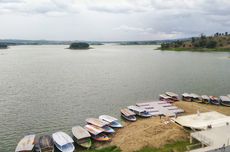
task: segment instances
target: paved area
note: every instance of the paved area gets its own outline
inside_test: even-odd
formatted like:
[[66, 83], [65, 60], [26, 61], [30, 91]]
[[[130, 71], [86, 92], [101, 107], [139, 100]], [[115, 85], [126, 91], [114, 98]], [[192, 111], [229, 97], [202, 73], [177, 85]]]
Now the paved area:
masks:
[[193, 152], [201, 152], [208, 151], [216, 149], [226, 149], [227, 145], [228, 147], [230, 143], [230, 124], [225, 126], [210, 129], [204, 130], [206, 131], [201, 131], [193, 133], [191, 133], [191, 136], [199, 141], [204, 144], [208, 146], [207, 147], [201, 148], [194, 150], [190, 151]]

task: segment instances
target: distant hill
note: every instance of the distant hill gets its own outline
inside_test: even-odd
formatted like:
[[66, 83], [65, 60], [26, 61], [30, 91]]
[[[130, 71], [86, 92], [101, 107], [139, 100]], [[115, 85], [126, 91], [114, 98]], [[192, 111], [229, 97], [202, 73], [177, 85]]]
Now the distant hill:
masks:
[[178, 40], [173, 42], [163, 43], [162, 43], [160, 48], [158, 49], [165, 50], [183, 51], [187, 50], [192, 51], [230, 51], [230, 34], [227, 32], [224, 33], [216, 33], [212, 36], [206, 36], [203, 34], [202, 33], [200, 37], [193, 37], [187, 40]]
[[7, 49], [8, 47], [6, 44], [2, 43], [0, 43], [0, 49]]
[[[2, 43], [6, 44], [10, 46], [17, 45], [70, 45], [72, 43], [77, 42], [79, 41], [62, 41], [46, 40], [27, 40], [11, 39], [0, 39], [0, 43]], [[103, 43], [102, 42], [94, 41], [83, 41], [90, 44], [91, 45], [103, 45]]]

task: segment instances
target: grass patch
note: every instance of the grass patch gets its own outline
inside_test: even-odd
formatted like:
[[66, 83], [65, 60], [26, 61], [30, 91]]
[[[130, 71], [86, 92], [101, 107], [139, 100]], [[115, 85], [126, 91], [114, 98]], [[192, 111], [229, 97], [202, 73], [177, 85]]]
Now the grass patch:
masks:
[[145, 147], [135, 152], [183, 152], [187, 150], [186, 146], [190, 145], [189, 141], [178, 141], [176, 142], [171, 144], [167, 144], [164, 146], [160, 148], [149, 147]]
[[120, 148], [119, 148], [116, 146], [111, 146], [107, 147], [98, 149], [90, 150], [82, 151], [85, 152], [121, 152]]

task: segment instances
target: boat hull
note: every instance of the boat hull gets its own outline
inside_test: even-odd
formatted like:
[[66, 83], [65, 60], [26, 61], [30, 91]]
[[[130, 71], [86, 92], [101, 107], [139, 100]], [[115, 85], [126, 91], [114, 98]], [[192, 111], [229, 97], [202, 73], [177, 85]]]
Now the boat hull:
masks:
[[101, 133], [101, 134], [96, 135], [92, 135], [92, 139], [97, 140], [95, 141], [103, 142], [110, 141], [110, 138], [106, 135]]
[[123, 114], [120, 115], [125, 119], [129, 121], [134, 122], [137, 120], [135, 116], [130, 116], [128, 117]]
[[115, 121], [109, 124], [111, 125], [108, 126], [115, 128], [122, 128], [123, 127], [122, 124], [121, 124], [118, 122]]
[[77, 140], [76, 141], [77, 144], [84, 148], [85, 148], [89, 149], [92, 145], [92, 142], [90, 138], [88, 138], [85, 142], [81, 142]]
[[230, 102], [226, 102], [222, 101], [219, 103], [224, 106], [230, 107]]

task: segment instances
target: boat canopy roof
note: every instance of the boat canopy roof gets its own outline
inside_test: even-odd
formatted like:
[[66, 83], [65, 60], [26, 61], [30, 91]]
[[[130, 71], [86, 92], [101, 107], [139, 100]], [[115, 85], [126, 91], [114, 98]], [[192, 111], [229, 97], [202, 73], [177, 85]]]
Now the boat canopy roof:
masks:
[[201, 97], [202, 99], [209, 100], [210, 99], [209, 96], [206, 95], [202, 95]]
[[110, 123], [115, 122], [113, 121], [117, 121], [119, 120], [111, 116], [107, 115], [102, 115], [98, 117], [100, 118], [99, 119], [105, 120], [106, 121]]
[[192, 93], [189, 95], [193, 98], [199, 98], [200, 96], [194, 93]]
[[72, 132], [74, 136], [75, 137], [79, 140], [80, 139], [91, 137], [91, 136], [87, 130], [80, 126], [76, 126], [72, 128]]
[[143, 112], [146, 111], [144, 108], [132, 105], [127, 107], [129, 108], [128, 109], [139, 112]]
[[183, 93], [182, 96], [185, 97], [190, 97], [192, 96], [188, 93]]
[[223, 101], [225, 101], [230, 102], [230, 98], [227, 96], [220, 96], [220, 100]]
[[35, 135], [28, 135], [26, 136], [20, 140], [20, 141], [17, 146], [15, 150], [15, 152], [26, 151], [31, 151], [33, 148], [34, 147]]
[[132, 116], [137, 115], [135, 113], [126, 108], [120, 110], [122, 114], [124, 114], [126, 116]]
[[100, 127], [102, 127], [107, 125], [110, 124], [104, 121], [102, 121], [96, 118], [87, 118], [86, 121], [87, 123]]
[[94, 135], [97, 135], [103, 132], [104, 130], [105, 132], [105, 130], [99, 127], [92, 125], [85, 125], [85, 129], [89, 132]]
[[162, 98], [166, 99], [170, 99], [171, 97], [168, 96], [164, 94], [163, 94], [158, 95]]
[[165, 94], [171, 97], [178, 97], [178, 94], [171, 92], [166, 92]]
[[43, 135], [45, 136], [41, 136], [39, 139], [39, 144], [42, 150], [43, 149], [49, 147], [53, 147], [53, 143], [54, 145], [52, 137], [48, 135]]
[[53, 139], [58, 145], [62, 146], [67, 144], [72, 143], [74, 142], [72, 138], [68, 135], [66, 133], [59, 131], [61, 132], [57, 132], [52, 135]]

